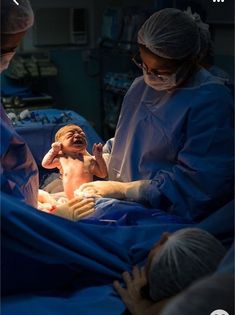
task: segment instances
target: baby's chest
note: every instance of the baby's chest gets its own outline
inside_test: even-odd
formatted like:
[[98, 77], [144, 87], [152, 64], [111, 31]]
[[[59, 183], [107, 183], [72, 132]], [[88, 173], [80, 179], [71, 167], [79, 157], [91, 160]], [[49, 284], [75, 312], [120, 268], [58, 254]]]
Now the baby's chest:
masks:
[[75, 175], [81, 175], [85, 173], [90, 173], [91, 158], [84, 158], [83, 160], [71, 158], [72, 157], [63, 157], [59, 159], [63, 170], [64, 176], [67, 172], [68, 173]]

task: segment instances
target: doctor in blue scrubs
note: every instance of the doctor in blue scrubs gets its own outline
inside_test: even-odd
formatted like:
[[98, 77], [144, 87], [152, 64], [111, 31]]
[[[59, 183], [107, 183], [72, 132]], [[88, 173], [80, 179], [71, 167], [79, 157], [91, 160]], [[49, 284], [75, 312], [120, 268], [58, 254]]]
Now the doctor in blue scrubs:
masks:
[[[27, 145], [14, 129], [2, 106], [1, 105], [0, 111], [1, 117], [1, 149], [1, 191], [16, 197], [30, 205], [36, 207], [37, 203], [37, 196], [39, 184], [38, 177], [38, 169], [35, 161]], [[34, 17], [32, 9], [28, 1], [25, 0], [16, 2], [11, 0], [8, 1], [4, 0], [1, 3], [1, 51], [0, 72], [4, 71], [8, 66], [16, 51], [16, 49], [28, 29], [33, 25]]]
[[199, 58], [203, 45], [203, 28], [188, 14], [176, 9], [168, 8], [154, 13], [143, 25], [138, 33], [139, 54], [134, 59], [135, 64], [142, 69], [143, 75], [135, 80], [125, 96], [114, 138], [107, 142], [105, 152], [109, 153], [108, 169], [110, 181], [88, 183], [83, 185], [80, 190], [85, 192], [89, 190], [100, 196], [141, 202], [151, 208], [159, 208], [171, 213], [194, 221], [198, 221], [207, 216], [226, 203], [233, 197], [233, 101], [229, 90], [217, 79], [199, 65]]

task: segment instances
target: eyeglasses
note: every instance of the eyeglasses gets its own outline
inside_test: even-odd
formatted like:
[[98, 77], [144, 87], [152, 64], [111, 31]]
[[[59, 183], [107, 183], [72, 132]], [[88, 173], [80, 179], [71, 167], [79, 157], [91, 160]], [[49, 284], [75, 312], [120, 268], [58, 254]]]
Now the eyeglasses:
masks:
[[[146, 64], [144, 63], [143, 62], [139, 53], [132, 58], [132, 60], [135, 64], [138, 67], [142, 70], [143, 70], [149, 75], [153, 75], [151, 76], [156, 77], [162, 80], [165, 80], [165, 78], [170, 76], [171, 75], [176, 72], [176, 71], [182, 63], [182, 61], [179, 62], [175, 61], [174, 64], [172, 64], [168, 66], [164, 69], [159, 70], [155, 69], [149, 70]], [[159, 72], [160, 70], [160, 74]]]
[[140, 56], [140, 54], [136, 54], [132, 59], [132, 60], [135, 64], [138, 67], [142, 70], [144, 70], [147, 74], [155, 76], [159, 78], [162, 78], [162, 74], [159, 74], [158, 70], [155, 69], [150, 71], [147, 66], [147, 65], [144, 64]]

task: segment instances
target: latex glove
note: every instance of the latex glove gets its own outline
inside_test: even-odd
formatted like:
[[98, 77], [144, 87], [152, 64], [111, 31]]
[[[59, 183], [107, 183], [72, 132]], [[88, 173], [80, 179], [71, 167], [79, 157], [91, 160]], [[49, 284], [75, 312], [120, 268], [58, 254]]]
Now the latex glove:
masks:
[[124, 183], [113, 181], [96, 181], [94, 182], [86, 183], [80, 186], [78, 190], [79, 191], [83, 193], [89, 193], [89, 196], [92, 196], [96, 197], [97, 195], [101, 197], [113, 198], [120, 199], [125, 199], [126, 189], [128, 183]]
[[83, 199], [86, 198], [91, 198], [95, 199], [96, 197], [96, 199], [102, 197], [96, 194], [95, 193], [93, 189], [87, 190], [86, 191], [86, 192], [79, 191], [79, 189], [76, 189], [74, 192], [74, 196], [77, 197], [79, 197]]
[[131, 314], [136, 315], [142, 315], [146, 314], [145, 312], [146, 308], [152, 305], [153, 304], [150, 300], [144, 299], [142, 298], [141, 293], [141, 288], [147, 284], [147, 280], [145, 270], [143, 266], [141, 269], [136, 266], [133, 269], [131, 274], [127, 271], [122, 274], [122, 276], [126, 286], [124, 289], [118, 281], [114, 281], [113, 285], [119, 295], [131, 313]]
[[59, 152], [62, 148], [62, 144], [59, 142], [56, 142], [52, 143], [51, 147], [53, 151], [53, 153], [58, 154], [56, 153], [60, 153]]
[[84, 184], [80, 186], [79, 191], [82, 192], [89, 192], [90, 196], [96, 197], [98, 195], [102, 197], [121, 199], [139, 202], [145, 201], [145, 192], [150, 182], [149, 180], [140, 180], [142, 181], [137, 181], [126, 183], [114, 181], [97, 181]]
[[76, 197], [72, 199], [67, 203], [57, 207], [53, 214], [57, 215], [70, 220], [76, 221], [81, 219], [95, 212], [95, 203], [94, 198], [88, 198]]

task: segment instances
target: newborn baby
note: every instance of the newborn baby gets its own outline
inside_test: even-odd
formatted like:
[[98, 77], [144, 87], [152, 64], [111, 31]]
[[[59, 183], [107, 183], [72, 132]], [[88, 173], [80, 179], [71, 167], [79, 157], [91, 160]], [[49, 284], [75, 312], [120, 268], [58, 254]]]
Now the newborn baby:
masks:
[[108, 175], [106, 164], [102, 154], [102, 149], [103, 145], [100, 143], [93, 146], [93, 156], [87, 152], [87, 142], [85, 134], [79, 126], [72, 124], [65, 126], [58, 130], [55, 136], [55, 141], [57, 142], [52, 143], [51, 148], [42, 161], [42, 166], [49, 169], [58, 168], [62, 176], [64, 191], [69, 200], [74, 197], [74, 191], [79, 188], [83, 184], [93, 180], [93, 175], [102, 178], [106, 178]]

